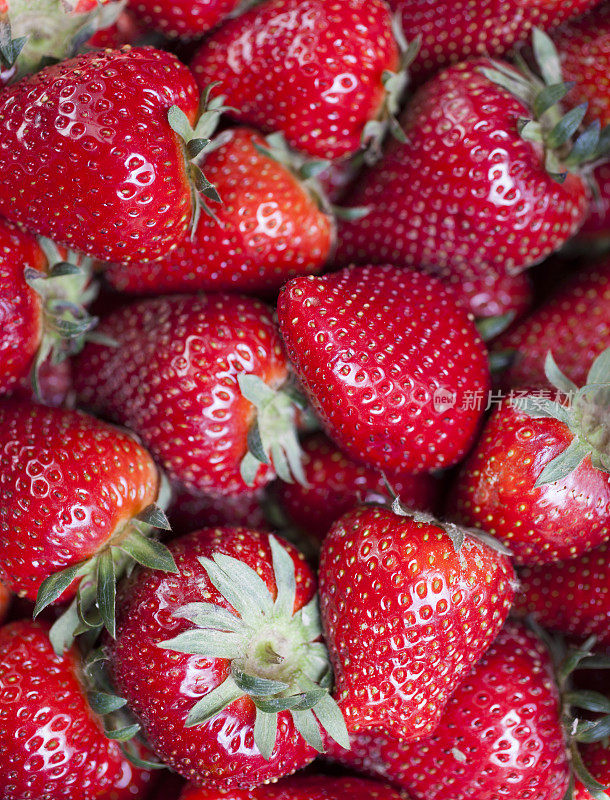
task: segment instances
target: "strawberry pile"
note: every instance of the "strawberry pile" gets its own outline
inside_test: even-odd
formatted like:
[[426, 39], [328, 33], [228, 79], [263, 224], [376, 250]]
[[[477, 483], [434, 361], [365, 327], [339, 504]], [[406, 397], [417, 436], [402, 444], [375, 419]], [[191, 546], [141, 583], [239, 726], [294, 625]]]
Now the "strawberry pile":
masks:
[[99, 0], [0, 0], [0, 800], [610, 800], [610, 191], [610, 0]]

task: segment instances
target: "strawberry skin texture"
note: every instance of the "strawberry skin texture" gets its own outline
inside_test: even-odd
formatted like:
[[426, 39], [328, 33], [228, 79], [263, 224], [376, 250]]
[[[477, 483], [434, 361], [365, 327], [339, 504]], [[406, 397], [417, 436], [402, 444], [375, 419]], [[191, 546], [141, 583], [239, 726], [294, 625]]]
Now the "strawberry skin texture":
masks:
[[492, 61], [484, 59], [456, 65], [442, 72], [418, 91], [400, 119], [408, 142], [391, 141], [380, 163], [365, 172], [350, 196], [348, 206], [372, 206], [370, 213], [360, 220], [339, 222], [337, 263], [390, 263], [460, 274], [488, 267], [501, 273], [520, 271], [559, 249], [582, 226], [587, 210], [586, 187], [581, 177], [570, 173], [563, 184], [556, 183], [544, 170], [542, 152], [538, 146], [520, 139], [517, 121], [530, 113], [524, 104], [486, 78], [479, 69], [492, 67]]
[[171, 38], [191, 39], [200, 37], [214, 27], [238, 8], [242, 0], [129, 0], [129, 7], [141, 22]]
[[[610, 750], [602, 741], [590, 744], [582, 745], [580, 749], [582, 757], [586, 767], [596, 780], [606, 786], [610, 786]], [[594, 800], [593, 796], [580, 781], [576, 780], [574, 795], [574, 800]]]
[[449, 500], [448, 516], [464, 525], [483, 529], [506, 544], [518, 564], [547, 564], [578, 555], [597, 546], [610, 537], [610, 475], [594, 468], [588, 457], [564, 479], [535, 488], [534, 484], [547, 464], [567, 448], [574, 436], [565, 423], [551, 418], [534, 420], [506, 401], [490, 417], [473, 452], [462, 466]]
[[454, 295], [456, 303], [472, 313], [475, 318], [481, 319], [512, 314], [514, 320], [522, 317], [529, 309], [532, 304], [532, 287], [529, 275], [525, 272], [510, 275], [503, 270], [466, 268], [456, 272], [436, 273], [433, 269], [428, 271], [441, 279], [448, 292]]
[[167, 511], [167, 515], [174, 533], [187, 533], [205, 527], [226, 526], [246, 527], [262, 531], [269, 529], [261, 503], [263, 499], [263, 492], [259, 491], [230, 496], [215, 496], [198, 494], [178, 487], [173, 490], [172, 500]]
[[81, 676], [81, 663], [75, 647], [60, 657], [56, 656], [47, 637], [48, 628], [40, 623], [24, 621], [11, 623], [0, 629], [0, 794], [4, 800], [90, 800], [122, 800], [131, 797], [136, 800], [144, 795], [150, 779], [149, 773], [136, 769], [123, 756], [118, 744], [106, 738], [101, 723], [89, 706]]
[[194, 238], [189, 234], [167, 257], [151, 263], [113, 265], [106, 274], [111, 284], [121, 291], [157, 293], [188, 291], [230, 290], [252, 292], [265, 292], [277, 289], [292, 276], [319, 272], [328, 258], [333, 240], [333, 224], [295, 177], [283, 166], [258, 152], [254, 146], [266, 146], [265, 140], [253, 130], [243, 128], [225, 132], [216, 141], [222, 145], [206, 156], [202, 166], [209, 181], [213, 183], [222, 199], [222, 205], [213, 208], [217, 221], [205, 214], [201, 215]]
[[[230, 662], [221, 658], [211, 659], [162, 649], [157, 645], [190, 628], [189, 623], [172, 615], [183, 604], [205, 600], [230, 610], [230, 606], [212, 585], [197, 557], [209, 557], [218, 552], [238, 559], [255, 570], [271, 590], [275, 591], [268, 536], [245, 528], [210, 528], [191, 533], [172, 542], [169, 546], [179, 570], [177, 576], [140, 569], [124, 587], [118, 602], [119, 613], [116, 641], [108, 640], [106, 647], [114, 683], [142, 725], [148, 742], [163, 761], [186, 778], [196, 783], [211, 781], [220, 788], [250, 788], [292, 773], [312, 761], [316, 753], [298, 734], [288, 712], [278, 714], [278, 737], [272, 758], [266, 762], [254, 744], [253, 735], [255, 708], [249, 697], [235, 701], [208, 722], [186, 729], [184, 722], [195, 701], [224, 681], [230, 671]], [[305, 605], [315, 594], [315, 577], [302, 556], [295, 548], [285, 544], [295, 563], [297, 574], [295, 611]]]
[[199, 86], [204, 87], [213, 81], [220, 81], [226, 104], [240, 110], [231, 112], [233, 117], [266, 132], [280, 131], [293, 148], [319, 158], [332, 159], [346, 156], [360, 149], [365, 124], [378, 116], [385, 98], [385, 91], [382, 81], [384, 71], [398, 69], [399, 54], [392, 30], [390, 13], [385, 3], [377, 0], [268, 0], [239, 17], [226, 23], [202, 45], [191, 65]]
[[610, 618], [610, 543], [604, 543], [599, 547], [572, 559], [544, 566], [531, 566], [520, 571], [520, 591], [516, 598], [516, 609], [521, 615], [533, 614], [541, 625], [569, 635], [583, 642], [593, 634], [597, 637], [597, 647], [610, 647], [610, 630], [608, 622]]
[[508, 623], [477, 665], [449, 700], [440, 724], [429, 739], [409, 744], [382, 731], [364, 732], [353, 737], [351, 752], [331, 745], [331, 756], [345, 765], [384, 778], [409, 793], [413, 800], [495, 800], [506, 797], [516, 800], [562, 800], [569, 780], [569, 765], [561, 722], [559, 696], [548, 653], [533, 634], [520, 626]]
[[177, 104], [193, 122], [198, 108], [198, 93], [190, 72], [172, 55], [149, 48], [125, 48], [119, 51], [92, 52], [47, 68], [14, 84], [0, 95], [0, 179], [0, 213], [35, 232], [105, 261], [158, 259], [184, 237], [191, 215], [191, 195], [182, 144], [167, 122], [168, 108]]
[[335, 697], [344, 714], [349, 733], [379, 727], [407, 741], [428, 737], [439, 723], [448, 698], [493, 641], [506, 619], [513, 599], [513, 572], [509, 559], [468, 535], [459, 555], [447, 534], [434, 523], [419, 523], [383, 508], [363, 507], [349, 513], [337, 521], [322, 544], [319, 576], [321, 616], [335, 675]]
[[9, 590], [4, 584], [0, 582], [0, 623], [2, 623], [6, 617], [11, 600], [11, 596]]
[[[308, 486], [297, 483], [290, 484], [283, 482], [278, 483], [275, 494], [282, 508], [288, 515], [291, 521], [306, 533], [321, 541], [335, 521], [359, 504], [372, 502], [383, 503], [391, 502], [390, 494], [381, 473], [356, 462], [345, 455], [324, 434], [314, 434], [302, 442], [303, 467]], [[386, 475], [389, 484], [404, 506], [430, 512], [436, 504], [439, 492], [438, 480], [429, 475]]]
[[515, 45], [529, 40], [534, 27], [547, 30], [593, 7], [599, 0], [522, 0], [477, 0], [476, 4], [468, 0], [389, 0], [390, 9], [400, 12], [405, 32], [410, 40], [421, 34], [422, 42], [418, 55], [410, 67], [410, 71], [415, 81], [420, 82], [449, 64], [477, 56], [487, 55], [497, 57], [509, 52]]
[[[467, 407], [467, 393], [488, 390], [489, 374], [486, 351], [467, 313], [458, 307], [435, 278], [389, 266], [346, 269], [332, 275], [294, 278], [281, 291], [278, 304], [279, 324], [294, 368], [330, 437], [352, 458], [387, 471], [413, 473], [451, 466], [460, 460], [472, 444], [482, 411]], [[455, 392], [455, 405], [437, 414], [432, 400], [438, 390]]]
[[11, 393], [29, 373], [41, 339], [42, 331], [42, 305], [40, 297], [24, 280], [24, 269], [29, 267], [46, 272], [47, 260], [35, 237], [9, 222], [2, 220], [0, 224], [0, 395]]
[[237, 790], [222, 792], [215, 788], [199, 788], [188, 785], [180, 796], [179, 800], [345, 800], [348, 796], [352, 800], [405, 800], [404, 795], [387, 785], [376, 781], [353, 777], [337, 777], [322, 775], [305, 775], [286, 778], [277, 783], [249, 791]]
[[[20, 400], [2, 402], [0, 407], [0, 578], [15, 594], [35, 600], [39, 586], [45, 578], [61, 569], [89, 558], [105, 545], [134, 516], [156, 500], [158, 488], [158, 474], [151, 457], [132, 437], [117, 429], [80, 412], [39, 406]], [[64, 600], [74, 595], [77, 581], [61, 596]]]
[[274, 476], [272, 468], [261, 466], [254, 487], [247, 487], [239, 473], [240, 462], [247, 450], [247, 435], [255, 414], [254, 406], [241, 395], [236, 377], [238, 373], [256, 374], [275, 389], [287, 379], [287, 361], [270, 310], [259, 301], [237, 295], [219, 294], [207, 296], [175, 296], [140, 301], [119, 309], [101, 321], [98, 330], [118, 342], [119, 346], [112, 348], [91, 343], [86, 346], [75, 364], [75, 389], [84, 404], [137, 432], [173, 482], [193, 491], [226, 495], [249, 492], [268, 483]]

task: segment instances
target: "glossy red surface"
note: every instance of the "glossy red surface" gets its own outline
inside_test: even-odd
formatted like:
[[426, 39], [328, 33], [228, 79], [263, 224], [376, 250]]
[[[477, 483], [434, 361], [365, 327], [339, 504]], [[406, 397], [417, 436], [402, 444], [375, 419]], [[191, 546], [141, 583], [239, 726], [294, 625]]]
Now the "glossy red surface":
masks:
[[129, 7], [140, 21], [148, 27], [152, 27], [169, 37], [179, 37], [183, 39], [199, 38], [213, 28], [238, 8], [242, 0], [129, 0]]

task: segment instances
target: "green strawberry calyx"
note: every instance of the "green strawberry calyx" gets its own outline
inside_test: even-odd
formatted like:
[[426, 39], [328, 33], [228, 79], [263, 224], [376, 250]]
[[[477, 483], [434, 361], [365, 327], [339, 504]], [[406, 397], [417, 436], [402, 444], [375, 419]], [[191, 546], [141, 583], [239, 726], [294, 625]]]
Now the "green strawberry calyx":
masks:
[[115, 610], [117, 581], [131, 572], [136, 563], [151, 569], [176, 573], [177, 569], [173, 556], [166, 546], [153, 537], [156, 530], [170, 530], [170, 526], [163, 509], [169, 502], [170, 490], [168, 481], [162, 477], [157, 502], [150, 505], [119, 529], [98, 552], [88, 559], [71, 565], [47, 578], [40, 586], [34, 611], [35, 618], [43, 609], [55, 602], [74, 581], [80, 579], [75, 599], [52, 626], [49, 637], [56, 653], [60, 654], [71, 645], [75, 637], [88, 633], [94, 640], [104, 627], [113, 638], [116, 634]]
[[545, 372], [548, 380], [559, 392], [570, 399], [569, 405], [532, 394], [512, 400], [514, 406], [534, 419], [553, 418], [567, 425], [574, 437], [568, 447], [545, 466], [535, 483], [537, 487], [563, 479], [571, 473], [589, 456], [593, 468], [610, 473], [610, 347], [597, 357], [590, 368], [585, 386], [579, 388], [560, 371], [550, 351], [545, 359]]
[[560, 57], [550, 37], [540, 29], [533, 29], [533, 51], [540, 77], [534, 73], [520, 55], [516, 56], [517, 68], [501, 62], [492, 61], [493, 67], [479, 69], [487, 78], [525, 103], [531, 111], [532, 116], [521, 118], [518, 123], [519, 133], [524, 140], [537, 143], [545, 149], [545, 167], [550, 176], [558, 182], [563, 182], [570, 170], [576, 170], [605, 156], [610, 148], [610, 126], [602, 129], [598, 121], [591, 122], [583, 131], [581, 127], [588, 107], [588, 103], [583, 103], [564, 113], [560, 103], [574, 87], [574, 82], [563, 82]]
[[170, 640], [158, 644], [161, 648], [211, 659], [225, 659], [230, 662], [230, 673], [226, 680], [196, 702], [186, 718], [186, 727], [197, 726], [208, 722], [234, 702], [249, 698], [255, 707], [254, 742], [266, 761], [272, 758], [276, 746], [278, 714], [288, 711], [297, 730], [306, 742], [319, 752], [324, 750], [322, 730], [343, 747], [349, 749], [349, 738], [342, 713], [331, 695], [332, 671], [327, 650], [321, 639], [322, 633], [317, 596], [295, 613], [296, 583], [295, 566], [291, 555], [277, 538], [269, 535], [276, 590], [275, 597], [255, 570], [237, 559], [220, 553], [199, 560], [212, 584], [233, 609], [233, 612], [213, 602], [190, 603], [176, 610], [173, 616], [190, 621], [194, 626]]

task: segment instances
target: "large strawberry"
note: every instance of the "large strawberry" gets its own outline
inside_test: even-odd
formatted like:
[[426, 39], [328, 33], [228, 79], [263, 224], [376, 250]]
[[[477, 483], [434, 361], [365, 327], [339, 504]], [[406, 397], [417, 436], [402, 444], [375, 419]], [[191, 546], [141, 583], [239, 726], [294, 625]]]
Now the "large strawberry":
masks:
[[[525, 391], [505, 400], [490, 418], [475, 449], [461, 468], [449, 506], [449, 515], [463, 524], [481, 528], [504, 542], [510, 549], [518, 564], [545, 564], [575, 556], [597, 546], [610, 537], [610, 348], [595, 359], [588, 374], [586, 386], [579, 388], [561, 373], [549, 352], [546, 362], [547, 378], [555, 390]], [[564, 394], [569, 397], [569, 406], [559, 402]]]
[[5, 401], [0, 406], [0, 578], [12, 592], [37, 602], [36, 613], [58, 598], [66, 600], [78, 594], [59, 627], [54, 630], [53, 643], [59, 651], [77, 627], [88, 622], [95, 627], [103, 623], [113, 632], [115, 580], [131, 559], [159, 568], [174, 569], [172, 559], [161, 544], [145, 537], [153, 524], [165, 525], [164, 516], [154, 504], [159, 494], [159, 475], [149, 453], [126, 433], [79, 412], [39, 406], [21, 401]]
[[[300, 472], [299, 449], [294, 428], [295, 411], [289, 396], [276, 390], [288, 379], [288, 364], [270, 309], [256, 300], [229, 293], [195, 297], [181, 295], [137, 302], [114, 311], [100, 322], [99, 332], [113, 338], [119, 346], [111, 348], [89, 343], [76, 362], [75, 387], [82, 402], [136, 431], [167, 472], [172, 481], [190, 490], [212, 494], [240, 494], [248, 487], [259, 488], [275, 477], [268, 458], [281, 478], [290, 479], [290, 470]], [[263, 466], [248, 451], [249, 443], [267, 465]]]
[[520, 572], [520, 590], [516, 599], [516, 607], [520, 614], [533, 614], [541, 625], [567, 634], [582, 641], [594, 635], [600, 648], [610, 648], [610, 543], [606, 542], [599, 547], [584, 553], [576, 558], [552, 564], [528, 567]]
[[407, 741], [428, 737], [439, 723], [446, 702], [498, 633], [509, 611], [513, 595], [513, 572], [508, 558], [455, 526], [444, 527], [431, 517], [414, 513], [403, 516], [385, 508], [363, 507], [348, 513], [337, 521], [322, 544], [319, 577], [322, 621], [336, 680], [335, 695], [351, 733], [379, 727]]
[[233, 117], [267, 132], [280, 131], [294, 149], [325, 159], [344, 157], [356, 151], [370, 139], [381, 136], [382, 120], [397, 110], [397, 102], [406, 82], [389, 10], [383, 0], [335, 0], [331, 3], [320, 0], [266, 0], [239, 17], [226, 23], [208, 38], [194, 58], [192, 67], [200, 87], [219, 80]]
[[610, 346], [610, 258], [586, 268], [570, 279], [546, 299], [542, 306], [497, 339], [493, 349], [511, 356], [511, 364], [501, 377], [504, 385], [511, 388], [528, 387], [541, 387], [550, 388], [550, 384], [544, 372], [545, 355], [551, 350], [560, 369], [575, 383], [579, 385], [585, 382], [587, 374], [595, 358]]
[[333, 241], [333, 222], [321, 208], [311, 188], [277, 159], [287, 154], [269, 149], [269, 144], [255, 131], [243, 128], [226, 131], [216, 138], [203, 164], [207, 178], [213, 183], [223, 202], [214, 208], [214, 218], [202, 214], [193, 236], [188, 234], [168, 256], [151, 263], [131, 263], [112, 266], [106, 274], [111, 284], [122, 290], [153, 293], [224, 290], [267, 292], [277, 289], [288, 279], [296, 275], [320, 271], [329, 255]]
[[438, 280], [418, 273], [385, 266], [345, 270], [320, 277], [296, 277], [281, 290], [278, 306], [280, 328], [298, 377], [332, 439], [353, 458], [383, 470], [412, 473], [450, 466], [460, 461], [472, 443], [482, 412], [471, 399], [488, 391], [489, 373], [486, 351], [466, 311], [459, 309]]
[[178, 128], [176, 116], [194, 123], [198, 107], [198, 93], [189, 70], [172, 55], [149, 48], [126, 48], [118, 51], [93, 52], [46, 68], [35, 75], [23, 78], [0, 94], [0, 213], [38, 233], [103, 260], [140, 260], [160, 258], [183, 237], [195, 208], [193, 181], [198, 181], [188, 161], [194, 152], [192, 142], [188, 151], [168, 120], [170, 109], [175, 108], [172, 124]]
[[48, 627], [33, 622], [14, 622], [0, 629], [0, 794], [4, 800], [103, 800], [137, 800], [144, 795], [150, 782], [150, 773], [131, 765], [116, 742], [110, 740], [105, 734], [101, 718], [91, 709], [103, 697], [99, 693], [88, 696], [79, 655], [74, 648], [59, 656], [54, 653], [48, 638]]
[[317, 749], [323, 749], [321, 728], [345, 746], [349, 746], [344, 721], [329, 693], [331, 678], [327, 652], [320, 640], [321, 632], [313, 574], [298, 550], [268, 535], [243, 528], [213, 528], [197, 531], [170, 543], [179, 572], [172, 576], [146, 570], [137, 572], [122, 592], [117, 637], [106, 646], [112, 680], [141, 724], [145, 736], [159, 757], [175, 770], [197, 784], [212, 783], [219, 788], [251, 788], [289, 774], [313, 760]]
[[182, 39], [196, 39], [202, 36], [235, 11], [243, 4], [245, 0], [129, 0], [129, 7], [136, 16], [142, 23], [155, 29], [169, 37], [178, 37]]

